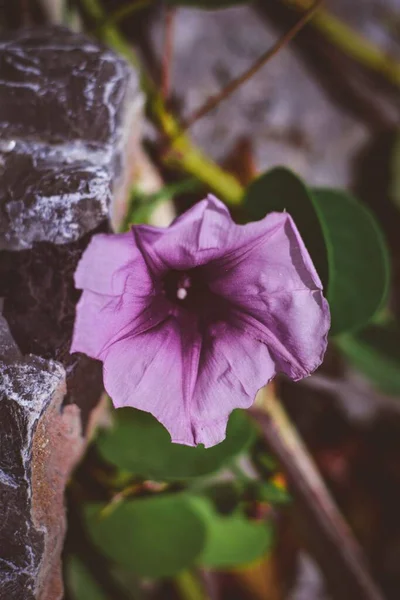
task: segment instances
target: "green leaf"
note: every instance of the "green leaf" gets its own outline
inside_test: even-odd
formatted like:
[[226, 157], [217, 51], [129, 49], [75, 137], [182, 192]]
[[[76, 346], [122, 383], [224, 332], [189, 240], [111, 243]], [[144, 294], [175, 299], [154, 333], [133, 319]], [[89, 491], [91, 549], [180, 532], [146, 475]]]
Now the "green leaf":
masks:
[[149, 223], [151, 216], [155, 209], [166, 202], [171, 201], [176, 195], [188, 192], [193, 192], [199, 188], [199, 181], [193, 178], [189, 178], [165, 186], [156, 192], [152, 193], [145, 193], [136, 187], [133, 187], [130, 194], [127, 213], [121, 230], [126, 232], [133, 224]]
[[222, 515], [217, 512], [210, 501], [202, 497], [192, 497], [192, 504], [206, 524], [207, 532], [206, 543], [198, 559], [198, 563], [207, 568], [228, 568], [253, 562], [267, 552], [272, 547], [273, 536], [272, 525], [264, 522], [250, 521], [239, 509], [228, 515]]
[[339, 190], [327, 189], [314, 189], [313, 195], [317, 203], [328, 249], [329, 273], [328, 299], [331, 309], [332, 326], [331, 335], [362, 328], [381, 310], [387, 300], [390, 276], [390, 261], [389, 254], [383, 234], [374, 216], [368, 209], [349, 194]]
[[351, 364], [362, 372], [369, 378], [384, 392], [395, 395], [400, 394], [400, 327], [391, 323], [376, 325], [371, 325], [358, 333], [341, 335], [335, 340]]
[[229, 462], [233, 457], [247, 449], [255, 437], [255, 427], [245, 412], [240, 410], [234, 411], [229, 420], [226, 439], [220, 444], [209, 449], [199, 446], [195, 448], [172, 443], [168, 432], [151, 414], [130, 408], [124, 408], [114, 411], [115, 420], [113, 428], [100, 434], [97, 444], [103, 458], [120, 468], [131, 472], [135, 475], [147, 479], [162, 480], [181, 480], [194, 477], [207, 475], [216, 471]]
[[206, 536], [206, 527], [191, 503], [189, 496], [182, 494], [172, 494], [141, 498], [119, 504], [113, 511], [103, 516], [101, 512], [105, 504], [90, 504], [85, 507], [86, 525], [93, 542], [107, 557], [119, 565], [130, 570], [139, 576], [152, 578], [172, 576], [194, 564], [204, 547]]
[[332, 322], [330, 335], [362, 329], [382, 307], [387, 300], [390, 272], [389, 254], [381, 229], [371, 212], [349, 194], [339, 190], [329, 189], [308, 189], [302, 181], [287, 169], [280, 167], [266, 173], [250, 185], [245, 199], [249, 212], [254, 218], [260, 218], [269, 212], [286, 210], [292, 215], [308, 249], [323, 283], [330, 306]]
[[77, 556], [70, 556], [66, 563], [66, 580], [71, 600], [108, 600], [107, 596], [103, 592], [99, 584], [95, 581], [90, 572]]

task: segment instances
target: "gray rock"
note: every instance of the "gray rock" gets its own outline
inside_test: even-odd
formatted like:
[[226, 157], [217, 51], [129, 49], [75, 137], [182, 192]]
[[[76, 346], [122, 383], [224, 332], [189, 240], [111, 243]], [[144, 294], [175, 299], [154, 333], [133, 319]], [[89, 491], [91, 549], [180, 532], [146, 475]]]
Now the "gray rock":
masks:
[[136, 74], [123, 59], [79, 34], [59, 28], [22, 30], [19, 34], [0, 39], [0, 173], [4, 182], [0, 189], [0, 248], [18, 250], [32, 247], [35, 242], [44, 241], [60, 244], [78, 240], [84, 234], [92, 230], [108, 217], [112, 198], [119, 197], [126, 183], [128, 147], [140, 137], [140, 114], [143, 102]]
[[[1, 500], [0, 539], [0, 598], [12, 600], [28, 600], [35, 598], [37, 589], [40, 583], [40, 572], [48, 531], [43, 529], [40, 523], [35, 523], [33, 508], [37, 493], [32, 486], [32, 462], [34, 441], [39, 421], [50, 406], [57, 392], [61, 401], [65, 385], [65, 372], [61, 365], [53, 361], [47, 361], [38, 357], [16, 357], [15, 346], [3, 318], [0, 316], [0, 345], [3, 357], [0, 361], [0, 418], [1, 426], [0, 449], [0, 496]], [[9, 348], [15, 349], [10, 353]]]

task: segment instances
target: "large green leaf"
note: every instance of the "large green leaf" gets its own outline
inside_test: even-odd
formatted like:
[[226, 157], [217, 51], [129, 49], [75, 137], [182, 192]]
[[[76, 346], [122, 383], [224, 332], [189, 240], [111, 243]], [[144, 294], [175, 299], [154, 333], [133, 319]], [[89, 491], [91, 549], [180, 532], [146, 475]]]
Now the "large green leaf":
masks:
[[139, 576], [153, 578], [171, 576], [193, 565], [204, 548], [206, 537], [206, 527], [201, 517], [192, 505], [189, 496], [184, 494], [170, 494], [137, 499], [123, 503], [110, 512], [102, 510], [105, 504], [90, 504], [85, 507], [86, 524], [92, 540], [105, 555], [117, 564], [130, 570]]
[[390, 276], [390, 268], [389, 255], [383, 234], [375, 218], [368, 209], [349, 194], [339, 190], [327, 189], [314, 189], [313, 195], [318, 208], [328, 250], [329, 274], [329, 282], [327, 295], [331, 310], [332, 325], [331, 334], [360, 329], [383, 307], [387, 299]]
[[227, 568], [250, 563], [259, 558], [271, 547], [273, 538], [272, 525], [264, 522], [250, 521], [239, 508], [229, 515], [222, 515], [217, 512], [210, 501], [203, 497], [192, 497], [192, 504], [206, 524], [207, 530], [206, 543], [198, 559], [199, 564], [208, 568]]
[[220, 444], [208, 449], [201, 447], [189, 447], [172, 443], [169, 435], [165, 428], [150, 414], [130, 408], [125, 408], [114, 411], [114, 425], [112, 429], [102, 432], [98, 439], [98, 447], [103, 458], [120, 468], [129, 471], [133, 474], [147, 479], [164, 480], [178, 480], [207, 475], [216, 471], [231, 460], [237, 454], [246, 450], [254, 438], [255, 432], [254, 426], [245, 412], [240, 410], [234, 411], [229, 420], [226, 439]]
[[400, 394], [400, 329], [397, 324], [390, 323], [386, 324], [370, 325], [362, 331], [351, 334], [346, 334], [337, 338], [337, 343], [351, 364], [367, 376], [383, 391], [389, 394]]
[[302, 181], [289, 170], [279, 167], [264, 174], [250, 185], [246, 194], [246, 205], [250, 214], [256, 218], [261, 218], [270, 212], [287, 210], [292, 216], [304, 240], [323, 283], [330, 306], [332, 320], [331, 335], [360, 329], [366, 325], [386, 302], [390, 275], [389, 253], [382, 232], [372, 213], [362, 204], [345, 192], [332, 189], [308, 189]]

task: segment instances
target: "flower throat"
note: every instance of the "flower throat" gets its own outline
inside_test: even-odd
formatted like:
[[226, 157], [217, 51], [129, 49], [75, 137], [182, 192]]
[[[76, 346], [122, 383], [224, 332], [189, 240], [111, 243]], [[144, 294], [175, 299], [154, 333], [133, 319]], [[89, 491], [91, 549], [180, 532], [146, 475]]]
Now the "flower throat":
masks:
[[195, 268], [186, 270], [172, 270], [168, 272], [164, 279], [163, 286], [164, 292], [169, 301], [187, 310], [196, 311], [204, 309], [212, 300], [214, 296], [210, 289], [200, 268]]

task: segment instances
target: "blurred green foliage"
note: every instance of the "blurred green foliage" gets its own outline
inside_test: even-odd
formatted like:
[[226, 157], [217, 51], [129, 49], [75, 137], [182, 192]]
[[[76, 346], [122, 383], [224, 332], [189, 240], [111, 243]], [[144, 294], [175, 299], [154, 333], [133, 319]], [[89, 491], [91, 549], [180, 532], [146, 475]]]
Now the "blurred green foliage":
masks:
[[130, 408], [120, 409], [114, 413], [114, 426], [109, 430], [101, 432], [97, 442], [98, 448], [103, 458], [121, 469], [131, 472], [135, 476], [159, 481], [182, 480], [212, 474], [233, 460], [235, 456], [247, 450], [254, 439], [256, 434], [255, 427], [244, 411], [237, 410], [232, 413], [228, 425], [226, 439], [221, 443], [207, 450], [203, 446], [192, 447], [172, 443], [169, 433], [151, 414]]
[[104, 504], [89, 504], [85, 506], [85, 513], [87, 528], [96, 546], [111, 560], [142, 577], [162, 577], [171, 576], [193, 565], [205, 545], [206, 537], [206, 525], [192, 505], [190, 496], [184, 493], [177, 493], [127, 500], [110, 511], [104, 511]]
[[210, 568], [226, 568], [249, 563], [259, 558], [271, 547], [273, 539], [272, 524], [250, 520], [239, 506], [229, 514], [221, 515], [207, 497], [197, 494], [185, 492], [176, 492], [128, 500], [109, 510], [104, 504], [90, 504], [85, 507], [85, 513], [87, 529], [96, 546], [112, 561], [139, 576], [153, 578], [171, 576], [175, 575], [195, 564]]
[[385, 393], [396, 395], [400, 394], [400, 329], [398, 325], [390, 321], [382, 324], [372, 324], [363, 330], [352, 335], [344, 335], [338, 340], [339, 346], [351, 364], [362, 372], [368, 377]]

